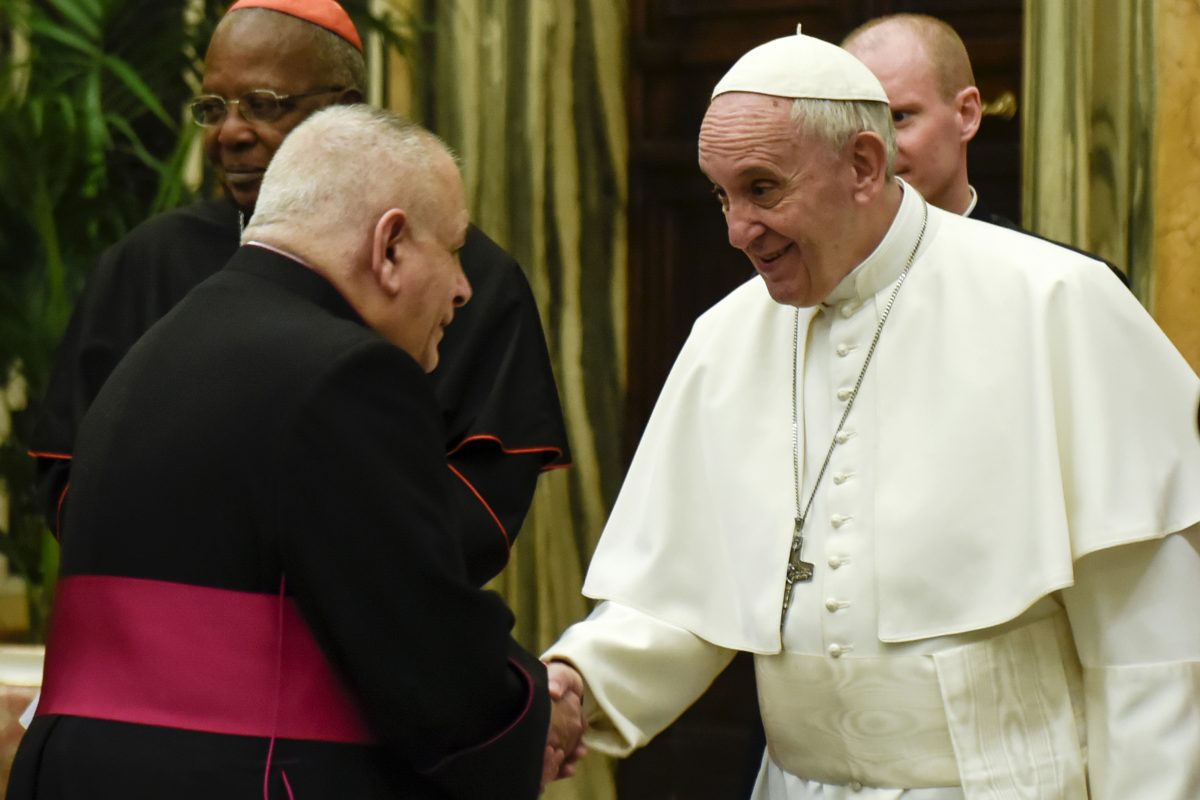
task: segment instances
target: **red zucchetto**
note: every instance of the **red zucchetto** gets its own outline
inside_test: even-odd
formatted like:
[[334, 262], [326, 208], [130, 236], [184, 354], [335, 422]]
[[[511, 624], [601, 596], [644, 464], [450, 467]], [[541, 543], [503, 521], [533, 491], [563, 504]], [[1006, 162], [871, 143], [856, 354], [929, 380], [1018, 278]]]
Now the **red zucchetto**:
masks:
[[362, 40], [355, 26], [347, 13], [341, 5], [333, 0], [239, 0], [230, 7], [229, 12], [250, 8], [264, 8], [305, 20], [330, 31], [354, 45], [359, 51], [363, 50]]

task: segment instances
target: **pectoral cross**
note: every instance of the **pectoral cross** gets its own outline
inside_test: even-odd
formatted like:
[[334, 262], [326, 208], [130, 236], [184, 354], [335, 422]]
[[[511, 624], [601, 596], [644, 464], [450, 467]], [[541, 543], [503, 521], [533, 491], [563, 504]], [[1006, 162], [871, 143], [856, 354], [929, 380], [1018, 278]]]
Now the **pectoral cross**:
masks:
[[814, 572], [814, 564], [803, 560], [801, 554], [803, 543], [803, 533], [804, 519], [799, 516], [795, 518], [794, 532], [792, 540], [786, 574], [786, 582], [781, 617], [781, 628], [788, 609], [794, 589], [796, 583], [808, 582], [812, 580]]

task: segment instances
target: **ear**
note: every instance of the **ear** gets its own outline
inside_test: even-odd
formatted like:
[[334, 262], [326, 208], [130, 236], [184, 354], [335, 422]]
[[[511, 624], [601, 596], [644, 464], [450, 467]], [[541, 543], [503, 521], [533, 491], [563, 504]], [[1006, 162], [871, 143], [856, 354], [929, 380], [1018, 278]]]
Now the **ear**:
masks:
[[881, 192], [887, 183], [887, 149], [883, 140], [878, 134], [868, 131], [859, 131], [848, 143], [850, 164], [853, 171], [853, 191], [855, 200], [862, 203], [868, 202]]
[[961, 90], [955, 95], [954, 102], [955, 109], [958, 116], [960, 129], [960, 141], [966, 143], [972, 140], [978, 131], [982, 120], [982, 105], [981, 98], [978, 88], [974, 86], [968, 86]]
[[404, 210], [393, 208], [385, 212], [376, 223], [373, 233], [371, 252], [371, 269], [376, 282], [388, 296], [394, 296], [399, 293], [402, 282], [402, 262], [405, 252], [405, 246], [412, 235], [411, 223]]

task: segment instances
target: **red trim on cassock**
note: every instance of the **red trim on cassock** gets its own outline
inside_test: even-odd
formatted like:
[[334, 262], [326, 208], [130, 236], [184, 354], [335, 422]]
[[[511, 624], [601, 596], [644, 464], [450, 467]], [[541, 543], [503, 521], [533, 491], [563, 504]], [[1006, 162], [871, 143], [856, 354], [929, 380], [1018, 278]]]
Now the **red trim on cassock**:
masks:
[[69, 480], [64, 486], [56, 503], [55, 516], [55, 529], [53, 532], [54, 537], [61, 542], [62, 526], [63, 521], [62, 516], [63, 509], [70, 487]]
[[528, 714], [533, 705], [535, 697], [535, 683], [528, 671], [518, 662], [509, 657], [508, 662], [522, 677], [526, 686], [526, 700], [522, 710], [513, 721], [498, 733], [481, 743], [445, 757], [433, 767], [425, 770], [426, 774], [436, 771], [455, 758], [467, 753], [479, 750], [495, 743], [511, 732]]
[[482, 495], [464, 475], [452, 465], [447, 464], [448, 468], [460, 479], [483, 506], [495, 523], [504, 538], [507, 551], [511, 552], [511, 540], [504, 525]]
[[[555, 453], [554, 461], [562, 457], [562, 449], [554, 446], [537, 446], [521, 448], [508, 448], [499, 437], [487, 434], [479, 434], [465, 438], [447, 452], [447, 456], [451, 456], [470, 443], [478, 441], [487, 441], [495, 443], [504, 454], [513, 455]], [[568, 466], [568, 464], [544, 465], [542, 471], [553, 468]]]
[[[52, 534], [57, 540], [61, 541], [62, 520], [62, 509], [70, 485], [69, 482], [63, 488], [56, 504], [54, 528]], [[70, 454], [66, 454], [28, 450], [27, 455], [34, 458], [43, 458], [69, 461], [74, 457]]]
[[373, 738], [356, 705], [327, 660], [291, 598], [143, 579], [105, 576], [79, 575], [60, 578], [47, 643], [42, 694], [36, 714], [61, 714], [223, 734], [368, 744]]
[[45, 458], [65, 460], [70, 460], [74, 457], [70, 454], [64, 454], [48, 452], [42, 452], [30, 450], [26, 452], [28, 456], [36, 458]]

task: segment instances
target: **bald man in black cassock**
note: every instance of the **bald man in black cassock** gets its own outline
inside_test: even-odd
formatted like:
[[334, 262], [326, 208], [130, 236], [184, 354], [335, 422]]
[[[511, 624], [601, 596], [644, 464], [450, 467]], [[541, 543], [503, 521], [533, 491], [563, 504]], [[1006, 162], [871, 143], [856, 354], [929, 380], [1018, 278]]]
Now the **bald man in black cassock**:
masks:
[[[457, 541], [440, 415], [426, 372], [435, 366], [441, 330], [471, 294], [456, 257], [467, 230], [461, 183], [442, 145], [398, 145], [386, 136], [363, 139], [359, 130], [406, 124], [364, 106], [341, 106], [318, 113], [294, 133], [276, 158], [279, 174], [304, 174], [319, 146], [338, 131], [326, 175], [346, 174], [334, 190], [316, 180], [296, 196], [331, 195], [328, 209], [271, 205], [227, 267], [196, 289], [140, 340], [107, 381], [81, 426], [41, 705], [16, 758], [8, 797], [31, 798], [405, 798], [413, 800], [533, 799], [538, 794], [550, 712], [543, 665], [511, 640], [512, 615], [496, 595], [474, 588]], [[357, 207], [346, 198], [364, 176], [349, 172], [360, 156], [378, 178], [349, 223], [323, 220]], [[431, 187], [423, 200], [405, 186]], [[378, 161], [395, 150], [400, 167]]]
[[[205, 152], [228, 196], [163, 213], [144, 222], [105, 252], [89, 277], [61, 345], [31, 441], [31, 454], [38, 458], [38, 486], [49, 527], [59, 535], [71, 500], [71, 473], [79, 423], [117, 363], [141, 335], [194, 287], [221, 268], [238, 248], [240, 218], [252, 222], [256, 192], [253, 176], [264, 168], [288, 131], [316, 109], [329, 104], [359, 102], [366, 93], [361, 41], [350, 19], [332, 0], [243, 0], [232, 7], [217, 27], [206, 58], [201, 101], [217, 96], [232, 100], [263, 89], [287, 97], [280, 113], [256, 117], [242, 104], [210, 117], [199, 104]], [[452, 500], [459, 508], [456, 528], [473, 581], [481, 585], [501, 572], [527, 513], [540, 472], [567, 466], [571, 461], [561, 408], [536, 303], [520, 265], [484, 233], [471, 226], [460, 256], [475, 298], [445, 335], [441, 363], [432, 378], [445, 429], [442, 450], [449, 454]], [[328, 16], [313, 16], [313, 7], [327, 6]], [[338, 92], [311, 93], [331, 86], [342, 87]], [[337, 23], [326, 31], [329, 17]]]

